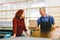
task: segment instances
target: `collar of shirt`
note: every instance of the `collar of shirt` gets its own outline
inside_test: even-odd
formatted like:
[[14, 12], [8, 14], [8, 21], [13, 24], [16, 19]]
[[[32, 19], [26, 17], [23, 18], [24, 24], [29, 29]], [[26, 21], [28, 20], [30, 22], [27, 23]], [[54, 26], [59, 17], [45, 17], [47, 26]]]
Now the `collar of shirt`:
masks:
[[47, 15], [44, 17], [45, 16], [41, 16], [42, 18], [47, 18], [49, 16]]

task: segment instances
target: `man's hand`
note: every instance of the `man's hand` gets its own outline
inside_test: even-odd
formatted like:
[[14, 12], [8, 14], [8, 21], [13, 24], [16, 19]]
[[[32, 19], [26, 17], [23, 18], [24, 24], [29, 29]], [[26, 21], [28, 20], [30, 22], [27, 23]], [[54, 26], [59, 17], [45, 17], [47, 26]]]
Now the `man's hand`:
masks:
[[39, 30], [39, 27], [36, 27], [36, 30]]
[[55, 23], [53, 26], [55, 28], [59, 28], [59, 25], [58, 27]]

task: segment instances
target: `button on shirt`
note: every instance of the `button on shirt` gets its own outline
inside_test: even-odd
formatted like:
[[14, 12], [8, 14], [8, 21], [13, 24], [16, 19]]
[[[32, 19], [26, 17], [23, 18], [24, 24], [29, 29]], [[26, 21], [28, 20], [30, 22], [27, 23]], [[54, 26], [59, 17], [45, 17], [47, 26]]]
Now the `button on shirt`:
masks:
[[[37, 21], [38, 25], [40, 25], [40, 21], [41, 23], [40, 18], [42, 17], [42, 22], [48, 22], [48, 20], [49, 16], [47, 14], [44, 18], [43, 16], [39, 17]], [[54, 20], [53, 16], [50, 16], [50, 24], [54, 24]]]

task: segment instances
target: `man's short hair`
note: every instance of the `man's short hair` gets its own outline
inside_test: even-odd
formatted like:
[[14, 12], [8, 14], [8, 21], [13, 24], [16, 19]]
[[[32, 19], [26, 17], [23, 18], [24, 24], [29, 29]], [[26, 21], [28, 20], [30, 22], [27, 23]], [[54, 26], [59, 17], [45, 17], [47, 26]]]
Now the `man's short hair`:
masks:
[[44, 9], [45, 11], [45, 7], [42, 7], [38, 10]]

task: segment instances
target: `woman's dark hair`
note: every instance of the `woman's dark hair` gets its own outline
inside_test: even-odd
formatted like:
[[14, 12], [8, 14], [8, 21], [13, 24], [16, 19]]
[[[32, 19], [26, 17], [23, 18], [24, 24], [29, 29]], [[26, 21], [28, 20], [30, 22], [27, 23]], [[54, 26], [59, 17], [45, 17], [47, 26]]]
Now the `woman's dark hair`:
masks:
[[15, 17], [20, 18], [22, 15], [24, 11], [25, 10], [21, 9], [17, 11], [15, 15]]

